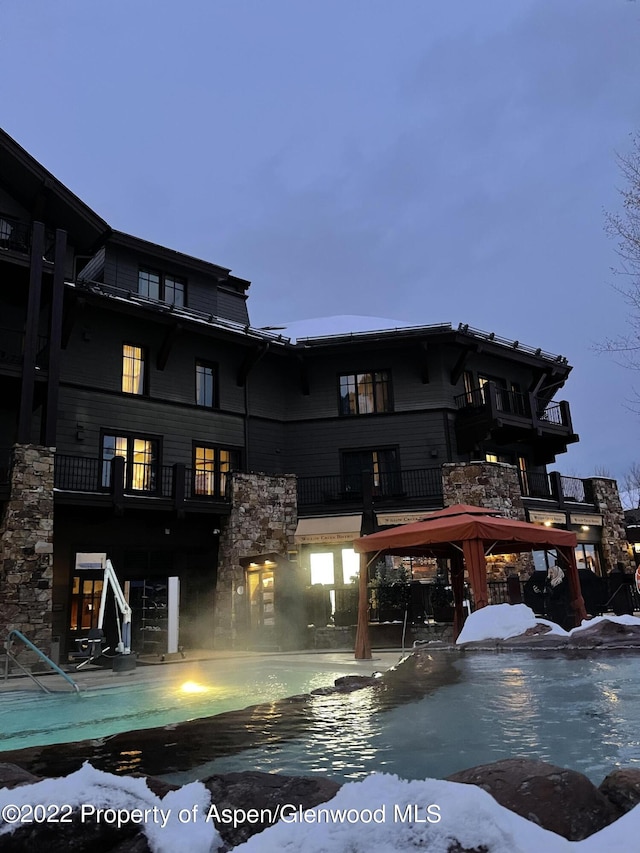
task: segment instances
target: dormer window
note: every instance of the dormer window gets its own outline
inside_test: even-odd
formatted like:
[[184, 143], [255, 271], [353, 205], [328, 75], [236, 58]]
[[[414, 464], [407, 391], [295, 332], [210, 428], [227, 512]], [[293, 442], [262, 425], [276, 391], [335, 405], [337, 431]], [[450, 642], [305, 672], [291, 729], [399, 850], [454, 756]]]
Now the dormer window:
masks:
[[158, 271], [147, 269], [140, 269], [138, 279], [138, 293], [142, 296], [171, 305], [181, 307], [185, 306], [186, 280], [175, 276], [164, 274]]

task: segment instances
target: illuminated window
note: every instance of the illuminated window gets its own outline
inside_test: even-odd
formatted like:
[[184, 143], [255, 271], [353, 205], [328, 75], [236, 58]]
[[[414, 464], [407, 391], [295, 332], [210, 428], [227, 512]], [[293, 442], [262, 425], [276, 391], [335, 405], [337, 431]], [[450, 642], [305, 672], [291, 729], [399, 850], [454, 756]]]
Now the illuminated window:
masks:
[[122, 391], [126, 393], [137, 395], [142, 395], [146, 393], [146, 389], [145, 382], [146, 378], [145, 363], [145, 354], [143, 348], [128, 344], [124, 344], [123, 349], [122, 372]]
[[334, 555], [330, 552], [310, 553], [311, 584], [333, 585], [335, 576], [334, 569]]
[[194, 447], [194, 472], [193, 491], [195, 496], [211, 496], [224, 497], [226, 493], [229, 472], [239, 467], [239, 452], [235, 450], [224, 449], [213, 446], [201, 445]]
[[392, 411], [390, 388], [391, 383], [389, 370], [373, 372], [341, 375], [339, 379], [340, 415], [350, 415], [379, 413]]
[[105, 434], [103, 438], [102, 467], [102, 487], [109, 488], [111, 484], [112, 459], [117, 456], [124, 458], [125, 484], [125, 490], [151, 492], [155, 491], [157, 484], [158, 454], [158, 440], [133, 436]]

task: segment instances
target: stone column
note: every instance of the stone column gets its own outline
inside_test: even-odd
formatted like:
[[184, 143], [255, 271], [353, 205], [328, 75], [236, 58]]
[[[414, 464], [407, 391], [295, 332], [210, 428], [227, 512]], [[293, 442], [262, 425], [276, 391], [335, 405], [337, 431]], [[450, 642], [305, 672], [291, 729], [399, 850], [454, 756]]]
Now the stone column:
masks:
[[[445, 507], [460, 503], [484, 507], [495, 511], [508, 518], [526, 522], [526, 516], [517, 467], [509, 464], [479, 461], [467, 463], [445, 463], [442, 467], [443, 497]], [[487, 562], [487, 580], [501, 579], [515, 573], [526, 579], [533, 570], [533, 561], [530, 554], [521, 554], [514, 560], [509, 554]]]
[[17, 628], [48, 656], [51, 650], [54, 503], [53, 499], [54, 477], [54, 449], [35, 445], [14, 445], [12, 459], [11, 492], [0, 527], [0, 642], [4, 641], [9, 630]]
[[607, 574], [619, 561], [623, 563], [627, 572], [631, 573], [635, 571], [634, 561], [630, 554], [630, 547], [626, 535], [625, 519], [618, 489], [617, 482], [613, 479], [601, 477], [595, 477], [585, 480], [585, 486], [589, 492], [596, 509], [602, 516], [603, 523], [601, 545], [603, 560], [603, 573]]
[[256, 473], [232, 473], [231, 478], [231, 513], [224, 523], [220, 536], [216, 598], [214, 638], [216, 647], [231, 647], [246, 616], [246, 589], [244, 595], [237, 595], [238, 586], [245, 586], [244, 570], [239, 563], [239, 558], [262, 553], [277, 553], [285, 557], [293, 544], [297, 520], [297, 488], [295, 475], [273, 476]]

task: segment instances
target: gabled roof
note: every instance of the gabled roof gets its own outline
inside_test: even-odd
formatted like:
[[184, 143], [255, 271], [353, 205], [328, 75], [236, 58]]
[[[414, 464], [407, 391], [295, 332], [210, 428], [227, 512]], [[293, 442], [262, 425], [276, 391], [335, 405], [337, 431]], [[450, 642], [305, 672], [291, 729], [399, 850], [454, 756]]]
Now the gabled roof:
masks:
[[[109, 225], [37, 161], [4, 131], [0, 128], [0, 181], [8, 193], [36, 216], [42, 218], [45, 222], [67, 230], [71, 240], [78, 248], [90, 253], [110, 231]], [[37, 211], [40, 207], [44, 210], [41, 214]]]

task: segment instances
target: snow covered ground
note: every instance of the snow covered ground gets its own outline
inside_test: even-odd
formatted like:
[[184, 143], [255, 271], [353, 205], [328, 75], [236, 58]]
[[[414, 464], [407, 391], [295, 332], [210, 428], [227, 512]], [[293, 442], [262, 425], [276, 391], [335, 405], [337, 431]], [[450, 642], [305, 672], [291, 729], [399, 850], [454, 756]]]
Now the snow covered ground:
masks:
[[[387, 774], [375, 774], [360, 782], [346, 783], [332, 801], [304, 810], [283, 805], [280, 822], [233, 849], [239, 853], [357, 853], [399, 853], [421, 849], [434, 853], [446, 853], [455, 842], [467, 849], [485, 849], [490, 853], [604, 853], [608, 850], [634, 850], [640, 829], [640, 806], [610, 826], [580, 842], [571, 842], [534, 824], [499, 805], [488, 793], [478, 787], [431, 779], [409, 782]], [[140, 824], [154, 853], [215, 853], [223, 844], [211, 818], [216, 806], [210, 803], [210, 794], [202, 783], [191, 783], [161, 799], [150, 792], [143, 779], [117, 777], [86, 766], [65, 778], [48, 780], [10, 790], [0, 789], [0, 836], [18, 826], [17, 815], [24, 817], [56, 812], [58, 818], [67, 814], [66, 806], [81, 807], [82, 822], [122, 823], [133, 822]]]
[[583, 621], [580, 626], [567, 632], [555, 623], [536, 616], [530, 608], [523, 604], [512, 605], [501, 604], [486, 607], [474, 612], [468, 617], [456, 643], [460, 645], [476, 641], [507, 639], [521, 635], [540, 624], [550, 627], [549, 633], [557, 636], [570, 637], [601, 622], [609, 621], [620, 624], [640, 627], [640, 618], [628, 615], [618, 616], [607, 615]]

